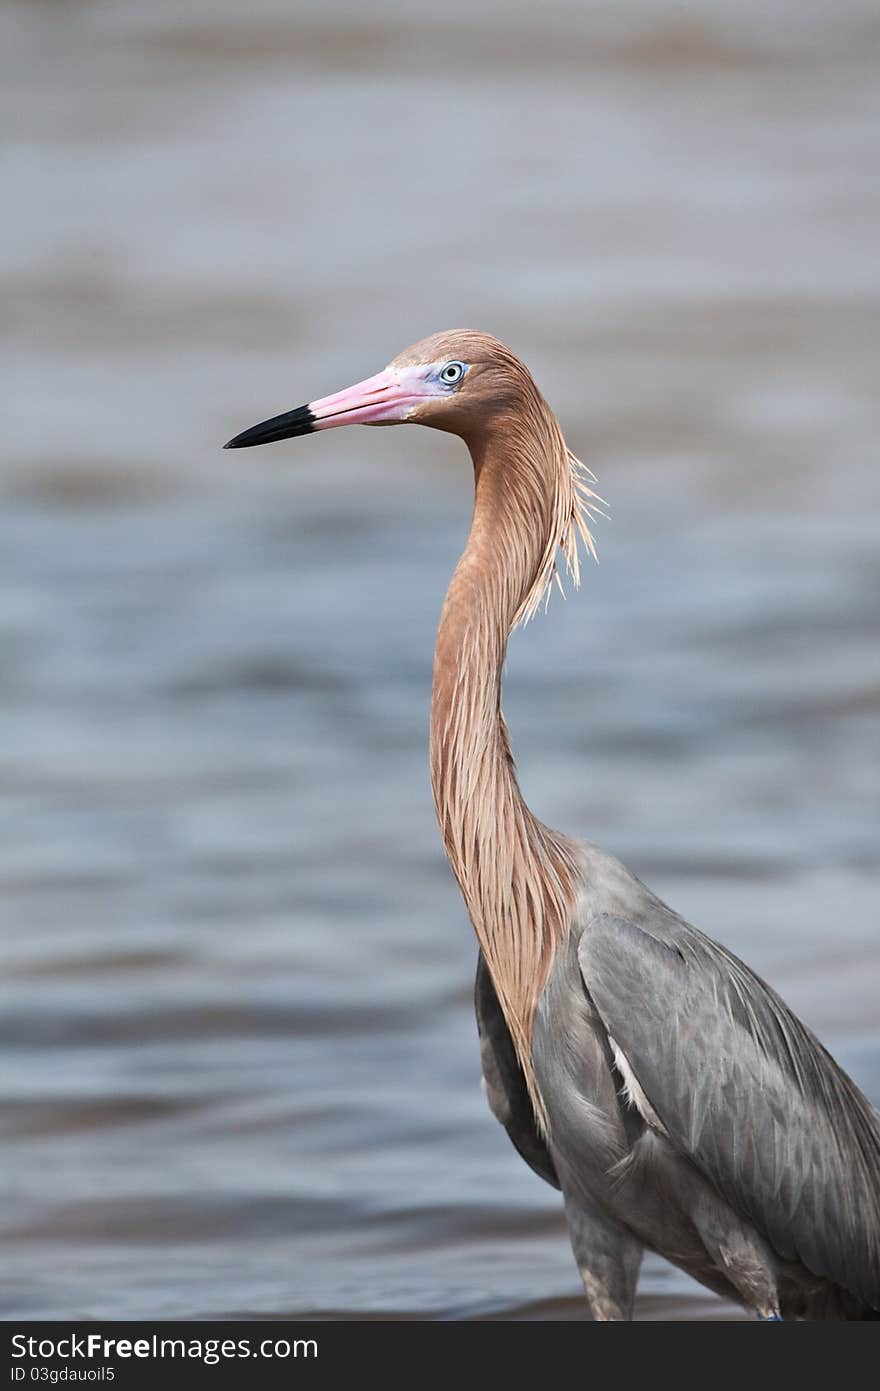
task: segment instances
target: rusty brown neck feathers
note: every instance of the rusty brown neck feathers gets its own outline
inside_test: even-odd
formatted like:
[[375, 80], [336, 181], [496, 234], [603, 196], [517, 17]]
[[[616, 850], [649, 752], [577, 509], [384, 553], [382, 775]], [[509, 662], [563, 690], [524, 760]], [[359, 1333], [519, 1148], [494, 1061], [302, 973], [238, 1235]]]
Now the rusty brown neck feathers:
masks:
[[466, 902], [526, 1080], [539, 1123], [545, 1120], [530, 1055], [534, 1012], [558, 947], [568, 932], [576, 894], [575, 850], [571, 843], [539, 822], [526, 805], [518, 787], [501, 705], [501, 673], [511, 626], [535, 609], [555, 576], [555, 559], [560, 545], [570, 562], [577, 529], [593, 549], [586, 524], [592, 493], [566, 447], [554, 416], [536, 390], [526, 410], [496, 424], [492, 433], [468, 440], [475, 468], [475, 504], [469, 537], [445, 598], [436, 641], [431, 719], [431, 777], [435, 805], [446, 852]]

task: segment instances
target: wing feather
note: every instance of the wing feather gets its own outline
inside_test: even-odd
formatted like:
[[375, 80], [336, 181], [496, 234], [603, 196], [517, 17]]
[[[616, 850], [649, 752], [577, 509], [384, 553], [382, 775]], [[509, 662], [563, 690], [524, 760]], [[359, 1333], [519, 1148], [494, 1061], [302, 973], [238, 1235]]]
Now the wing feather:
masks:
[[880, 1122], [868, 1101], [807, 1028], [792, 1014], [778, 996], [731, 953], [660, 906], [641, 923], [604, 914], [588, 920], [578, 949], [585, 987], [674, 1145], [685, 1152], [735, 1209], [753, 1222], [783, 1258], [800, 1260], [810, 1271], [843, 1286], [875, 1308], [880, 1307]]

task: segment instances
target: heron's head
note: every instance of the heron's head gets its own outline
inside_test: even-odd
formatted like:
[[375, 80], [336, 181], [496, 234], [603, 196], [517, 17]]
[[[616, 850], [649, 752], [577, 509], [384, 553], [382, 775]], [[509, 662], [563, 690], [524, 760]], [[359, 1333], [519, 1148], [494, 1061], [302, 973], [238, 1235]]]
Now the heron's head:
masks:
[[227, 443], [226, 448], [250, 447], [348, 424], [383, 425], [414, 423], [441, 429], [470, 439], [496, 421], [500, 415], [538, 396], [537, 389], [527, 369], [506, 347], [491, 335], [472, 330], [453, 330], [436, 333], [401, 352], [383, 371], [354, 385], [267, 420], [240, 433]]

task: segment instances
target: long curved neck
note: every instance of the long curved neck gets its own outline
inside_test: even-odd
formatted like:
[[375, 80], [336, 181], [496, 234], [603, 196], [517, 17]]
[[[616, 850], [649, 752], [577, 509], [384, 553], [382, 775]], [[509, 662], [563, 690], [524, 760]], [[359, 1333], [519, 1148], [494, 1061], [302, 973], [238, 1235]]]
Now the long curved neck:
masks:
[[540, 478], [534, 462], [541, 453], [532, 449], [523, 468], [512, 454], [509, 437], [504, 448], [490, 439], [471, 443], [475, 472], [475, 503], [469, 538], [446, 594], [436, 641], [431, 719], [431, 779], [436, 810], [446, 851], [464, 897], [514, 1043], [539, 1120], [544, 1116], [531, 1061], [531, 1036], [534, 1011], [552, 964], [556, 946], [568, 930], [574, 899], [575, 870], [572, 846], [535, 819], [520, 794], [501, 708], [501, 674], [510, 629], [541, 575], [555, 522], [553, 477]]

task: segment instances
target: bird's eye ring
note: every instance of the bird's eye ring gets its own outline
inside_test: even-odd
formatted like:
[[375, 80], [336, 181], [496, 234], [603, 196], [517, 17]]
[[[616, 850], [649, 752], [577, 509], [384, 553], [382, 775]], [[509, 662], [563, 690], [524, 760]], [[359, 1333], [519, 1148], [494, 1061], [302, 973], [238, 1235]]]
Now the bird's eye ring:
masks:
[[439, 374], [441, 380], [445, 384], [450, 385], [454, 385], [460, 382], [464, 375], [466, 369], [463, 363], [457, 361], [453, 361], [444, 365]]

